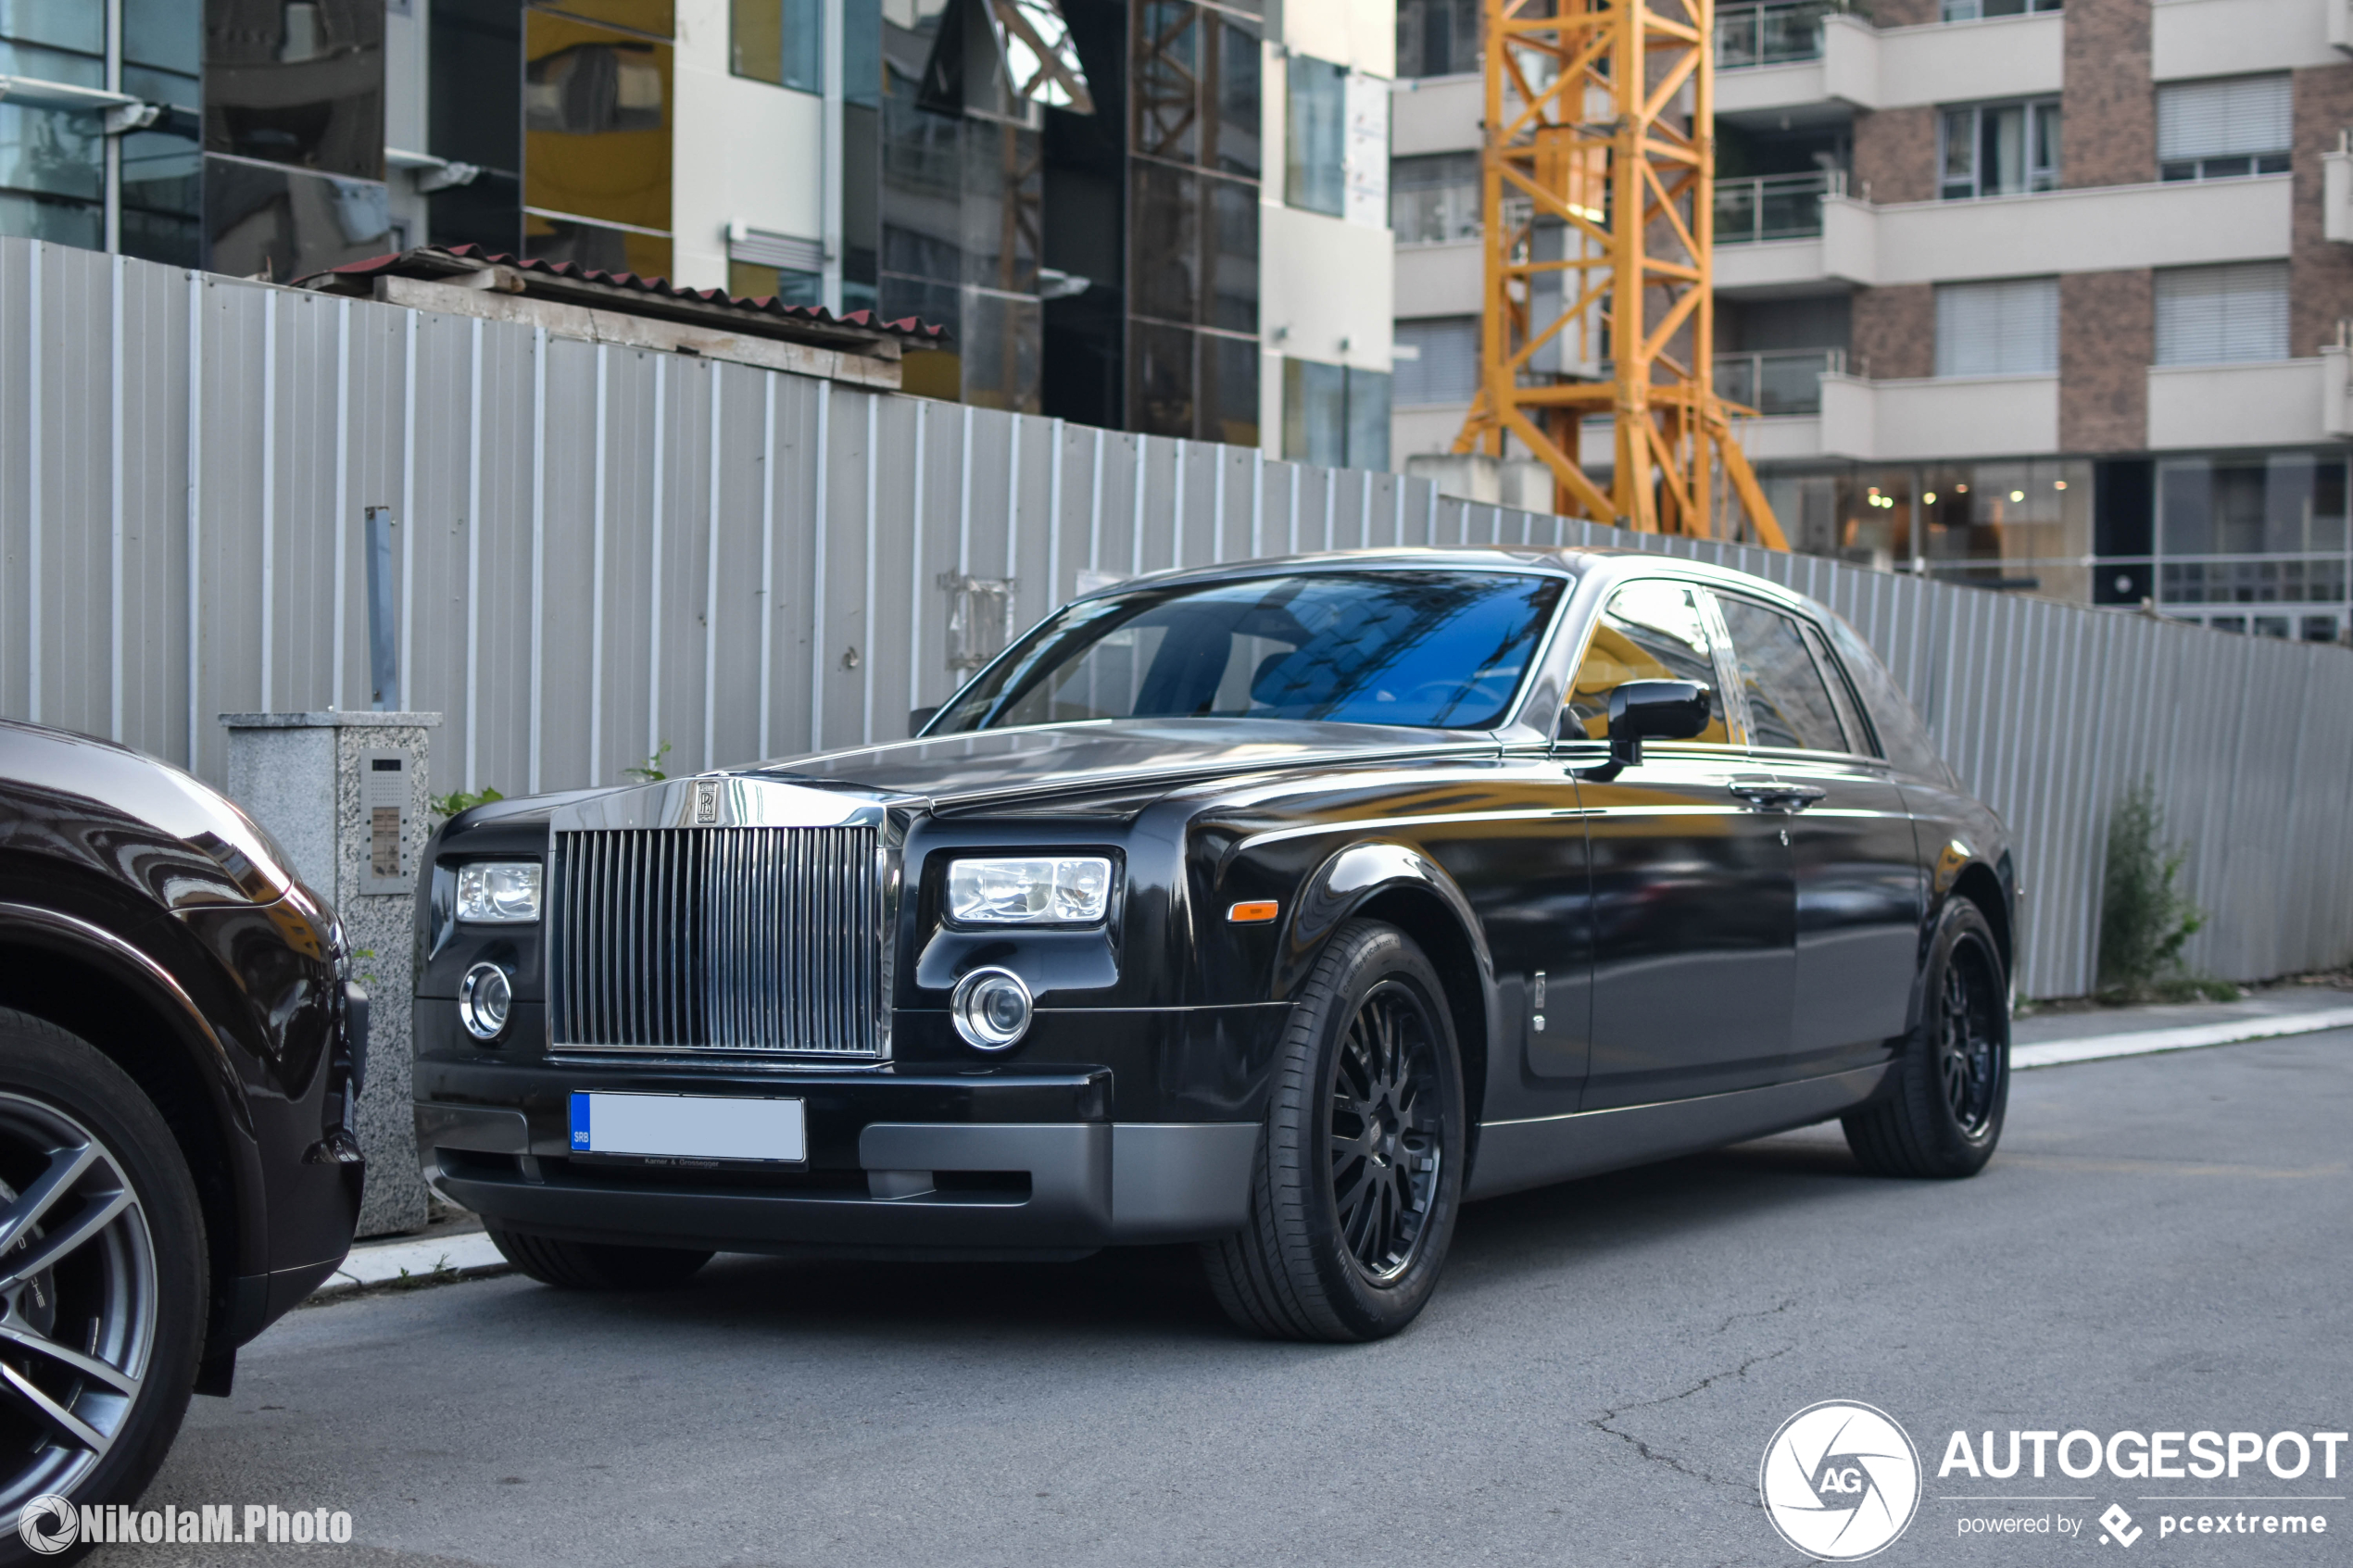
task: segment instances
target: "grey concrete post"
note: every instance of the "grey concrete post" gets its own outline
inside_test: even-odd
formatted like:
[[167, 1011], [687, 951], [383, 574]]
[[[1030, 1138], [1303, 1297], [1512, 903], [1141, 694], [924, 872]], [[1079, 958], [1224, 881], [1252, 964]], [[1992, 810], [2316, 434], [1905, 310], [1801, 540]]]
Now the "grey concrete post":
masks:
[[430, 834], [429, 735], [442, 720], [437, 713], [329, 710], [324, 712], [227, 714], [227, 794], [282, 844], [304, 882], [333, 901], [356, 956], [354, 969], [371, 997], [371, 1035], [366, 1084], [356, 1109], [357, 1134], [369, 1166], [358, 1233], [360, 1237], [422, 1229], [427, 1219], [427, 1197], [415, 1154], [411, 1085], [411, 1018], [414, 896], [421, 854]]

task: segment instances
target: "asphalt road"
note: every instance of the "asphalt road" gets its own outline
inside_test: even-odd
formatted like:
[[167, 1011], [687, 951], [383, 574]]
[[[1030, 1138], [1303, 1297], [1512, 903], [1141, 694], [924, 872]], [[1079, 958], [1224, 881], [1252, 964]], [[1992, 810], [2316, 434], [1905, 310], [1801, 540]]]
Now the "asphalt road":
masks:
[[[1417, 1325], [1390, 1343], [1347, 1348], [1261, 1344], [1228, 1330], [1183, 1251], [1125, 1253], [1059, 1266], [847, 1266], [724, 1258], [678, 1293], [587, 1298], [505, 1278], [299, 1310], [245, 1352], [233, 1399], [199, 1401], [147, 1505], [264, 1502], [348, 1510], [357, 1532], [348, 1548], [210, 1549], [208, 1562], [291, 1555], [359, 1564], [988, 1564], [1795, 1563], [1758, 1505], [1758, 1461], [1780, 1424], [1816, 1400], [1863, 1399], [1904, 1424], [1928, 1467], [1917, 1517], [1880, 1563], [2353, 1562], [2353, 1481], [2245, 1474], [2237, 1484], [1935, 1476], [1952, 1430], [2347, 1430], [2353, 1411], [2353, 1031], [2021, 1074], [2002, 1153], [1976, 1181], [1935, 1185], [1861, 1176], [1831, 1127], [1471, 1208], [1442, 1289]], [[2164, 1508], [2325, 1514], [2327, 1537], [2159, 1537]], [[1962, 1538], [1962, 1517], [2076, 1518], [2082, 1534]], [[2128, 1550], [2103, 1545], [2096, 1514], [2120, 1501], [2145, 1531]], [[111, 1547], [92, 1559], [110, 1566], [179, 1561], [173, 1549]], [[2074, 1501], [1953, 1501], [1992, 1494], [2072, 1495]]]

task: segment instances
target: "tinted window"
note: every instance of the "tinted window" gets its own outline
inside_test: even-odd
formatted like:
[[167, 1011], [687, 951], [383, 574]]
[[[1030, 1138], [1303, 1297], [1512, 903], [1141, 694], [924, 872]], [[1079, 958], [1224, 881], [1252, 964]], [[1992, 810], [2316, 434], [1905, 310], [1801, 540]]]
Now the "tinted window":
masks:
[[1558, 579], [1502, 573], [1400, 572], [1290, 576], [1140, 591], [1084, 601], [1057, 613], [950, 705], [934, 733], [1120, 718], [1210, 717], [1326, 721], [1455, 729], [1488, 729], [1501, 722], [1562, 588]]
[[[1608, 692], [1623, 683], [1639, 680], [1669, 679], [1694, 681], [1713, 690], [1717, 684], [1710, 636], [1692, 588], [1667, 581], [1628, 583], [1614, 594], [1594, 632], [1572, 685], [1567, 708], [1574, 722], [1588, 738], [1606, 739]], [[1719, 701], [1713, 703], [1709, 725], [1695, 740], [1704, 744], [1727, 745], [1730, 737]]]
[[1833, 647], [1861, 697], [1878, 738], [1881, 754], [1905, 771], [1942, 782], [1953, 778], [1906, 697], [1867, 644], [1845, 621], [1831, 616], [1830, 623]]
[[1849, 750], [1828, 690], [1793, 617], [1733, 596], [1719, 596], [1718, 601], [1729, 631], [1750, 716], [1752, 746], [1836, 751]]
[[1876, 748], [1869, 726], [1862, 718], [1858, 698], [1819, 631], [1810, 624], [1804, 627], [1806, 644], [1822, 673], [1841, 725], [1848, 738], [1849, 749], [1860, 755], [1877, 755]]

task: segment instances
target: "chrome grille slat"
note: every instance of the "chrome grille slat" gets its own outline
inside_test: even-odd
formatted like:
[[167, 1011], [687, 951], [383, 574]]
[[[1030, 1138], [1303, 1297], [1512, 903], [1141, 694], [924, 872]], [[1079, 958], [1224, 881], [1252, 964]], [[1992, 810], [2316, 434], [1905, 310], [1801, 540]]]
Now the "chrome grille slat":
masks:
[[710, 1049], [871, 1060], [881, 1055], [877, 1021], [885, 924], [883, 876], [875, 828], [846, 827], [632, 828], [555, 833], [550, 928], [560, 935], [550, 953], [551, 1038], [557, 1049], [666, 1051]]

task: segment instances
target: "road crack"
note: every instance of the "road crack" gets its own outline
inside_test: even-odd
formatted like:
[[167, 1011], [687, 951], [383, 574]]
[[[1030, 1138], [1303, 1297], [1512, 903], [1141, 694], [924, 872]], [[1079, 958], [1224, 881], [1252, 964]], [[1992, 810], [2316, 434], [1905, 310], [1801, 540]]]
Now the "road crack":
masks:
[[[1633, 1412], [1672, 1404], [1703, 1393], [1722, 1381], [1743, 1378], [1753, 1367], [1790, 1353], [1797, 1348], [1793, 1343], [1750, 1358], [1734, 1367], [1705, 1377], [1691, 1386], [1670, 1395], [1605, 1410], [1599, 1417], [1589, 1419], [1587, 1424], [1629, 1446], [1644, 1461], [1663, 1465], [1676, 1473], [1735, 1493], [1750, 1507], [1761, 1507], [1754, 1483], [1748, 1480], [1730, 1481], [1687, 1463], [1681, 1457], [1657, 1449], [1637, 1436], [1614, 1424]], [[1762, 1318], [1786, 1309], [1788, 1303], [1767, 1312], [1742, 1315]]]

